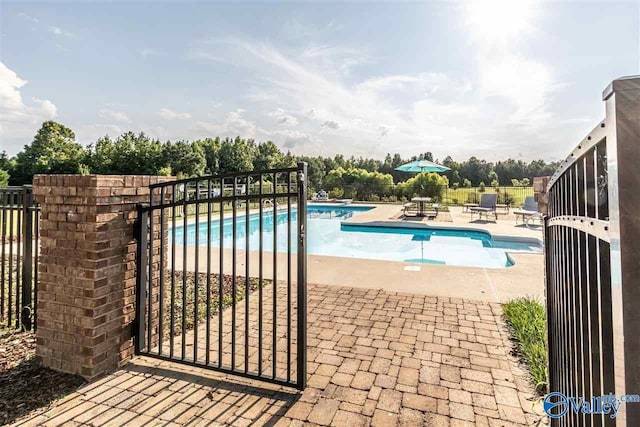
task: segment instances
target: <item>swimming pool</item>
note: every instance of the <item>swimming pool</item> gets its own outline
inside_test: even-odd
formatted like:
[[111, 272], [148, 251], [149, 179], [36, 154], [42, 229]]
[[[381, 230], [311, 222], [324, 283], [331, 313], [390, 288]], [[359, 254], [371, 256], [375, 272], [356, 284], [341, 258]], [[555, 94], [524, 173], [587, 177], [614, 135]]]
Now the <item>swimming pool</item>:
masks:
[[[385, 227], [343, 223], [343, 221], [372, 208], [363, 206], [327, 206], [309, 205], [307, 209], [308, 254], [395, 261], [424, 264], [435, 264], [495, 268], [508, 267], [514, 264], [506, 252], [541, 252], [539, 244], [493, 239], [489, 233], [478, 231], [438, 228]], [[287, 252], [287, 211], [281, 211], [276, 216], [276, 242], [278, 252]], [[220, 243], [219, 220], [208, 223], [204, 222], [199, 224], [199, 241], [201, 246], [206, 246], [208, 227], [211, 227], [211, 245], [217, 247]], [[263, 214], [263, 249], [267, 251], [273, 250], [274, 228], [274, 215], [272, 211]], [[259, 213], [249, 215], [249, 250], [258, 250], [260, 242]], [[242, 216], [236, 220], [236, 248], [243, 250], [246, 245], [246, 218]], [[228, 217], [223, 224], [223, 246], [231, 249], [233, 238], [232, 221]], [[296, 224], [297, 212], [293, 210], [291, 216], [291, 252], [296, 251]], [[187, 226], [187, 245], [195, 245], [195, 223]], [[182, 244], [184, 240], [184, 227], [176, 227], [176, 244]]]

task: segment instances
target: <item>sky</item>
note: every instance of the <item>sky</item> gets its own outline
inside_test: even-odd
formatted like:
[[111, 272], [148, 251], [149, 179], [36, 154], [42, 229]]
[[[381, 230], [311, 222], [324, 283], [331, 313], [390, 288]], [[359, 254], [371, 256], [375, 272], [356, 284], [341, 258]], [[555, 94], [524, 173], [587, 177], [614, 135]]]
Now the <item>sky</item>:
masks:
[[365, 3], [287, 2], [233, 3], [197, 1], [32, 2], [0, 0], [0, 148], [12, 156], [30, 142], [43, 120], [56, 120], [71, 128], [84, 146], [107, 134], [113, 138], [129, 130], [165, 140], [192, 140], [205, 137], [225, 136], [271, 140], [295, 154], [332, 156], [338, 154], [383, 158], [387, 152], [409, 156], [429, 151], [442, 160], [447, 154], [460, 161], [472, 156], [493, 160], [509, 158], [557, 160], [564, 157], [605, 116], [601, 92], [616, 77], [640, 74], [640, 1], [551, 1], [515, 0], [429, 1], [409, 3]]

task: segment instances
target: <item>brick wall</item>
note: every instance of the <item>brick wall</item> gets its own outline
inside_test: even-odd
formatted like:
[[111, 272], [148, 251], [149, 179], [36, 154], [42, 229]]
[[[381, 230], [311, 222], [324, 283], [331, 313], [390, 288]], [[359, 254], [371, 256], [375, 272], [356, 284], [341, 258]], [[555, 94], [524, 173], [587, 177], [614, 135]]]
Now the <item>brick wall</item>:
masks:
[[548, 195], [546, 189], [548, 184], [550, 180], [550, 177], [534, 177], [533, 182], [534, 191], [534, 195], [535, 199], [538, 204], [538, 211], [546, 215], [548, 214]]
[[136, 205], [149, 202], [149, 184], [173, 178], [144, 176], [78, 175], [36, 175], [34, 179], [34, 196], [41, 207], [38, 300], [37, 355], [45, 366], [65, 372], [79, 374], [89, 380], [122, 366], [134, 354], [130, 326], [135, 314], [135, 296], [136, 242], [133, 238], [133, 225], [137, 216]]

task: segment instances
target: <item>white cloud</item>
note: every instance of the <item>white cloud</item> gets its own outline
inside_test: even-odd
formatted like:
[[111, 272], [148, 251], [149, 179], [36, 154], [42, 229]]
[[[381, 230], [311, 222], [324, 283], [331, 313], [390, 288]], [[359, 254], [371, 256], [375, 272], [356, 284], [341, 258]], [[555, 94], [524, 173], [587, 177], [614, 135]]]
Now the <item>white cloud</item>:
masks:
[[156, 49], [146, 47], [139, 50], [140, 55], [144, 58], [146, 58], [152, 56], [161, 56], [162, 52]]
[[174, 120], [178, 119], [181, 120], [185, 120], [191, 118], [191, 116], [189, 113], [185, 113], [177, 112], [167, 108], [161, 108], [156, 114], [166, 120]]
[[281, 108], [279, 108], [271, 112], [267, 115], [275, 119], [276, 123], [280, 125], [284, 125], [297, 126], [299, 123], [298, 119], [294, 116], [290, 114], [285, 110]]
[[210, 133], [217, 136], [226, 137], [231, 137], [240, 136], [244, 138], [255, 138], [256, 134], [256, 126], [255, 122], [248, 120], [243, 117], [245, 110], [243, 109], [237, 109], [237, 110], [226, 113], [224, 120], [220, 123], [214, 123], [202, 121], [197, 121], [196, 125], [199, 129]]
[[56, 49], [57, 49], [62, 52], [66, 54], [71, 54], [72, 52], [72, 50], [71, 49], [64, 46], [58, 43], [55, 44]]
[[99, 113], [100, 117], [105, 119], [114, 120], [118, 122], [131, 123], [130, 119], [126, 113], [109, 109], [101, 109]]
[[22, 12], [18, 14], [18, 16], [32, 23], [36, 24], [40, 22], [38, 18], [32, 16]]
[[47, 30], [52, 33], [59, 36], [63, 36], [69, 38], [75, 38], [75, 34], [66, 30], [63, 29], [57, 26], [51, 26], [47, 27]]
[[2, 149], [11, 150], [17, 148], [12, 143], [14, 138], [32, 137], [42, 122], [48, 120], [55, 118], [57, 114], [57, 108], [51, 101], [33, 98], [31, 105], [25, 104], [22, 98], [21, 91], [28, 82], [22, 79], [13, 71], [0, 62], [0, 134], [3, 140]]
[[322, 124], [321, 126], [329, 128], [336, 130], [340, 128], [340, 124], [336, 121], [330, 120], [328, 120], [323, 123]]
[[[493, 158], [504, 157], [517, 144], [525, 157], [538, 157], [542, 151], [554, 156], [557, 144], [549, 135], [548, 125], [550, 96], [554, 93], [555, 82], [549, 68], [530, 58], [484, 51], [477, 58], [477, 73], [460, 77], [440, 72], [422, 72], [407, 74], [385, 74], [357, 79], [344, 77], [338, 64], [333, 63], [334, 51], [314, 48], [295, 54], [265, 43], [227, 38], [208, 42], [198, 47], [199, 60], [206, 58], [243, 68], [250, 73], [253, 84], [249, 94], [253, 116], [277, 101], [283, 111], [264, 113], [268, 117], [294, 112], [305, 121], [298, 120], [296, 131], [314, 136], [331, 135], [323, 144], [305, 144], [306, 154], [318, 154], [347, 151], [355, 155], [378, 156], [397, 151], [406, 154], [429, 151], [440, 157], [450, 154], [459, 159], [473, 155]], [[274, 125], [257, 119], [261, 129], [272, 130]], [[333, 72], [327, 72], [319, 64], [335, 67]], [[494, 60], [484, 61], [491, 53]], [[314, 59], [305, 62], [299, 58]], [[320, 59], [324, 54], [328, 59]]]

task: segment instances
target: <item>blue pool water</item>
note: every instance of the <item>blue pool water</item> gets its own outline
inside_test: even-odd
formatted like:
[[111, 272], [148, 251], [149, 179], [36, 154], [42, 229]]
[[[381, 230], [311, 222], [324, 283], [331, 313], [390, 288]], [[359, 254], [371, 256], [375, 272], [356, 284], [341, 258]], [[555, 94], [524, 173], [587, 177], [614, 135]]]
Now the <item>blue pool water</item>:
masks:
[[[309, 205], [307, 222], [309, 254], [422, 263], [497, 268], [514, 265], [507, 252], [519, 251], [540, 252], [540, 247], [526, 243], [494, 240], [487, 232], [450, 229], [420, 229], [404, 227], [376, 227], [345, 224], [341, 222], [371, 208], [359, 206], [325, 206]], [[274, 216], [273, 211], [263, 213], [263, 250], [272, 252], [274, 241], [274, 218], [276, 225], [276, 243], [278, 252], [286, 252], [288, 247], [287, 230], [288, 215], [285, 209]], [[219, 219], [208, 224], [204, 222], [199, 224], [199, 244], [205, 246], [210, 228], [212, 246], [219, 246], [220, 240]], [[260, 242], [260, 219], [257, 213], [249, 216], [249, 250], [258, 250]], [[236, 247], [241, 250], [246, 248], [246, 217], [240, 216], [236, 223]], [[231, 218], [226, 218], [223, 225], [223, 246], [231, 249], [233, 233]], [[296, 224], [297, 214], [294, 209], [291, 214], [291, 251], [296, 252]], [[195, 245], [195, 223], [187, 226], [187, 245]], [[184, 227], [176, 227], [176, 244], [184, 244]]]

